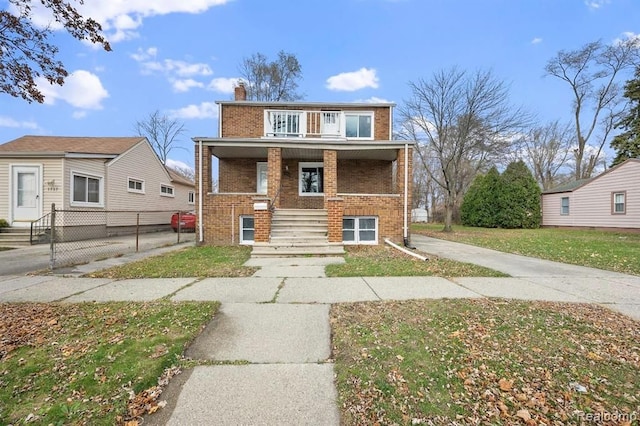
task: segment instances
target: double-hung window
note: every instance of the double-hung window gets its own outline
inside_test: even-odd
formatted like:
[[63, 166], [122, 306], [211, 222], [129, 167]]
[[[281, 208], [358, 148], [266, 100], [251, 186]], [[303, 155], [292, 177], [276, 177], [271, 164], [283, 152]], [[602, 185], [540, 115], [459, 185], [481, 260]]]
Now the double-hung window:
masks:
[[377, 217], [344, 217], [343, 219], [343, 243], [348, 244], [377, 244]]
[[323, 163], [310, 163], [301, 162], [299, 168], [299, 195], [304, 196], [323, 195], [324, 191], [324, 172]]
[[103, 202], [103, 190], [102, 177], [89, 175], [80, 173], [72, 172], [72, 204], [79, 205], [102, 206]]
[[561, 200], [561, 215], [569, 215], [569, 208], [570, 206], [569, 201], [569, 197], [562, 197]]
[[373, 139], [373, 112], [367, 112], [365, 113], [345, 113], [345, 136], [348, 138]]
[[613, 192], [612, 195], [612, 214], [626, 214], [626, 192]]

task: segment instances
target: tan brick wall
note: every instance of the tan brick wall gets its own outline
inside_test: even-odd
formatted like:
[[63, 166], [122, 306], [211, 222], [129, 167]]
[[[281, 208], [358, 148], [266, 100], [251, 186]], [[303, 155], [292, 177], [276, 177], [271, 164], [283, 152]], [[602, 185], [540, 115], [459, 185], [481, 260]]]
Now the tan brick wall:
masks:
[[240, 239], [239, 231], [240, 227], [240, 216], [254, 216], [254, 211], [253, 207], [254, 201], [254, 196], [250, 195], [212, 194], [205, 194], [203, 202], [203, 219], [204, 239], [203, 244], [212, 245], [221, 245], [238, 244]]
[[338, 193], [373, 194], [389, 194], [394, 193], [393, 182], [393, 165], [391, 161], [375, 160], [338, 160]]
[[[300, 161], [289, 159], [283, 159], [283, 169], [288, 166], [288, 171], [285, 171], [282, 176], [282, 191], [280, 197], [280, 207], [285, 208], [312, 209], [324, 209], [324, 196], [299, 196], [299, 165]], [[322, 163], [322, 160], [317, 161]], [[309, 162], [307, 160], [302, 162]]]
[[389, 196], [369, 196], [341, 195], [343, 201], [343, 216], [373, 216], [378, 218], [378, 243], [383, 244], [385, 237], [397, 242], [402, 241], [403, 235], [403, 208], [402, 197], [397, 195]]
[[333, 150], [325, 150], [323, 163], [324, 173], [324, 195], [325, 197], [324, 208], [328, 210], [327, 199], [336, 197], [337, 191], [337, 152]]
[[268, 197], [274, 201], [276, 208], [280, 206], [280, 187], [282, 179], [282, 165], [281, 148], [269, 148], [268, 153]]
[[272, 215], [269, 209], [263, 210], [254, 210], [254, 240], [256, 243], [261, 242], [269, 242], [270, 238], [271, 223]]
[[267, 108], [263, 105], [239, 104], [226, 104], [222, 106], [222, 137], [239, 137], [256, 138], [264, 136], [264, 109], [316, 111], [327, 110], [356, 111], [374, 111], [374, 140], [390, 140], [389, 128], [390, 118], [390, 107], [354, 107], [326, 108], [303, 106], [296, 108], [290, 106], [286, 107], [278, 107], [276, 106]]
[[328, 229], [328, 241], [342, 243], [342, 232], [343, 210], [343, 199], [335, 197], [337, 198], [328, 198], [327, 201]]
[[267, 162], [267, 158], [263, 159], [219, 159], [219, 193], [237, 192], [244, 193], [251, 193], [255, 194], [257, 190], [257, 162]]

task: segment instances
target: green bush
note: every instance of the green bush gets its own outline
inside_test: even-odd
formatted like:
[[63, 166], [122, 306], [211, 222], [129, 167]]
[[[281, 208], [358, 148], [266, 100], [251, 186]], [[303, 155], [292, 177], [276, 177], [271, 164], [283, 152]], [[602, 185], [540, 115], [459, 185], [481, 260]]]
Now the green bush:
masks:
[[0, 219], [0, 228], [2, 228], [9, 227], [9, 223], [4, 219]]
[[538, 228], [541, 222], [540, 199], [540, 188], [527, 167], [521, 160], [509, 164], [502, 175], [493, 167], [486, 175], [477, 177], [465, 195], [461, 208], [462, 224], [469, 226], [493, 228]]

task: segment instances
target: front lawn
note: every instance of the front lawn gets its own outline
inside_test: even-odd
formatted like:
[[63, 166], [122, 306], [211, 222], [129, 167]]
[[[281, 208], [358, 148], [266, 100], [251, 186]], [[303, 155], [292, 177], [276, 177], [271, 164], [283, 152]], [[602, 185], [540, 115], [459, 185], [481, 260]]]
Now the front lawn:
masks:
[[201, 247], [189, 247], [177, 251], [106, 269], [85, 275], [84, 277], [122, 279], [145, 278], [205, 277], [241, 277], [250, 276], [258, 269], [242, 266], [250, 258], [251, 248], [246, 246], [203, 246]]
[[411, 228], [412, 233], [490, 248], [504, 252], [518, 254], [566, 263], [631, 274], [640, 275], [640, 233], [626, 233], [590, 230], [571, 230], [550, 228], [532, 229], [497, 229], [466, 227], [455, 225], [450, 233], [442, 232], [443, 224], [413, 224]]
[[408, 255], [388, 246], [346, 246], [345, 263], [328, 265], [325, 269], [326, 275], [332, 277], [387, 276], [424, 276], [465, 277], [470, 276], [481, 277], [506, 277], [503, 273], [472, 264], [437, 258], [432, 256], [427, 262]]
[[330, 311], [337, 385], [343, 421], [347, 425], [382, 424], [416, 425], [489, 424], [557, 425], [599, 423], [592, 420], [606, 416], [615, 420], [612, 424], [630, 424], [622, 421], [638, 419], [640, 399], [640, 323], [622, 315], [594, 305], [476, 299], [472, 300], [451, 300], [359, 303], [334, 305]]
[[147, 303], [121, 302], [113, 303], [55, 304], [0, 304], [0, 424], [78, 424], [107, 425], [122, 424], [129, 419], [134, 419], [147, 411], [158, 410], [157, 401], [153, 400], [158, 390], [156, 386], [161, 375], [169, 376], [175, 372], [186, 345], [194, 339], [217, 310], [217, 303], [177, 303], [161, 300]]

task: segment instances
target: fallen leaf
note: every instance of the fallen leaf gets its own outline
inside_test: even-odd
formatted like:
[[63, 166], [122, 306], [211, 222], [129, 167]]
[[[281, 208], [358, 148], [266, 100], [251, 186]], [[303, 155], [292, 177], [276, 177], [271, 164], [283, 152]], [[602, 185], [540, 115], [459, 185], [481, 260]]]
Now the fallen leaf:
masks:
[[520, 410], [516, 413], [516, 416], [522, 419], [526, 422], [529, 422], [527, 421], [531, 420], [531, 416], [528, 410], [524, 409]]
[[500, 379], [498, 383], [501, 390], [505, 392], [510, 392], [512, 388], [513, 382], [509, 380], [503, 378], [501, 379]]

